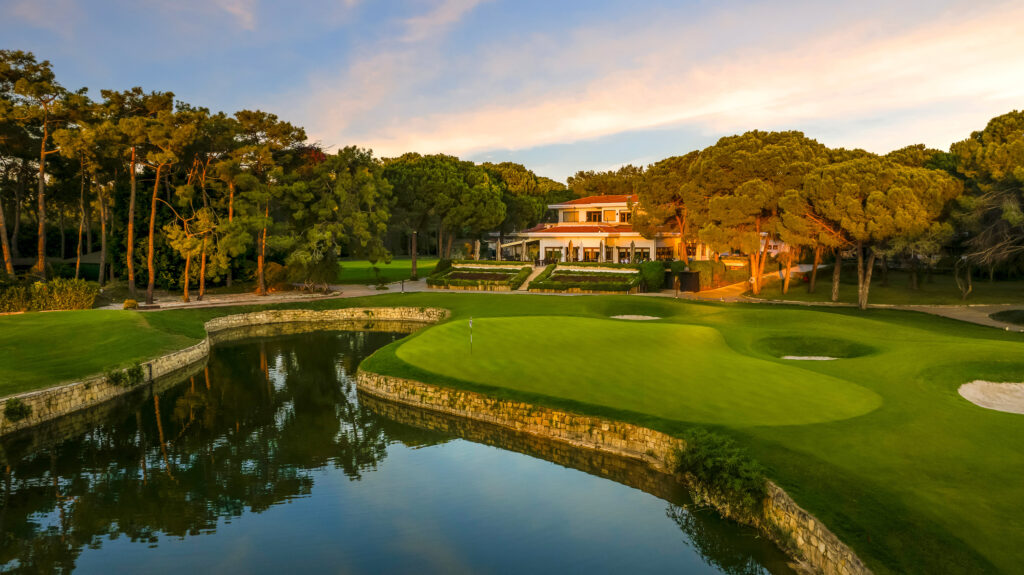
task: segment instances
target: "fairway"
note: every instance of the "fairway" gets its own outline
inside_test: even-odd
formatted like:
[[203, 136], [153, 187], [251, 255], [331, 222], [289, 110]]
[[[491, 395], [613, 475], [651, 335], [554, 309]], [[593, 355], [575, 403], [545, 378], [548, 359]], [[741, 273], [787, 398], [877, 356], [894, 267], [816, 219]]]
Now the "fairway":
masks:
[[[372, 297], [283, 304], [276, 308], [322, 309], [355, 306], [441, 307], [451, 311], [451, 320], [377, 350], [360, 368], [577, 412], [623, 420], [679, 435], [696, 423], [731, 436], [768, 468], [768, 475], [858, 552], [876, 573], [1014, 573], [1024, 561], [1024, 548], [1006, 543], [1024, 540], [1024, 415], [987, 410], [959, 396], [957, 389], [969, 381], [1024, 382], [1024, 335], [912, 312], [686, 302], [654, 297], [387, 293]], [[195, 343], [204, 336], [203, 321], [259, 307], [164, 310], [156, 313], [101, 311], [38, 313], [0, 317], [0, 379], [8, 392], [51, 385]], [[786, 361], [780, 355], [822, 355], [842, 358], [832, 361]], [[645, 315], [663, 319], [641, 322], [609, 319], [616, 315]], [[469, 354], [468, 321], [474, 321], [474, 350]]]
[[[336, 284], [352, 284], [369, 285], [378, 283], [378, 277], [374, 271], [374, 265], [380, 273], [379, 277], [384, 283], [388, 283], [410, 279], [411, 271], [411, 258], [395, 258], [389, 263], [380, 262], [373, 264], [365, 260], [344, 260], [339, 263], [339, 270]], [[420, 278], [426, 277], [432, 272], [438, 261], [436, 257], [419, 257], [417, 261], [417, 271]]]
[[[473, 354], [469, 355], [468, 324], [454, 321], [428, 330], [404, 343], [396, 352], [399, 358], [417, 367], [449, 377], [645, 413], [673, 420], [740, 426], [805, 424], [856, 417], [880, 406], [881, 398], [862, 386], [837, 378], [740, 354], [730, 349], [717, 329], [693, 325], [654, 323], [640, 325], [626, 321], [555, 317], [489, 318], [475, 320]], [[452, 352], [461, 356], [460, 361], [451, 361]]]

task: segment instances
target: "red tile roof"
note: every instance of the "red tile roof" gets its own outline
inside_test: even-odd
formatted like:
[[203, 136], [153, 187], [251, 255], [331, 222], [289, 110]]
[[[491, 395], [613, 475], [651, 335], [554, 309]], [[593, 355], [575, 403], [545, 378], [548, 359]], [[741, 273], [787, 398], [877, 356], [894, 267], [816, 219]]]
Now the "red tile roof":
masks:
[[599, 204], [636, 202], [638, 199], [638, 195], [599, 195], [579, 198], [557, 204], [558, 205], [574, 205]]

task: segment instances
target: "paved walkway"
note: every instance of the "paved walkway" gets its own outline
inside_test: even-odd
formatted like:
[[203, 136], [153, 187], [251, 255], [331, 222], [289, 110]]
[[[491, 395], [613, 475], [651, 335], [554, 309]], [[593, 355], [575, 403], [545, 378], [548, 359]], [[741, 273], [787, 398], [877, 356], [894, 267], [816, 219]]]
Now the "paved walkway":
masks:
[[539, 266], [534, 268], [534, 269], [528, 277], [523, 283], [516, 291], [524, 292], [528, 290], [530, 283], [546, 269], [546, 266]]

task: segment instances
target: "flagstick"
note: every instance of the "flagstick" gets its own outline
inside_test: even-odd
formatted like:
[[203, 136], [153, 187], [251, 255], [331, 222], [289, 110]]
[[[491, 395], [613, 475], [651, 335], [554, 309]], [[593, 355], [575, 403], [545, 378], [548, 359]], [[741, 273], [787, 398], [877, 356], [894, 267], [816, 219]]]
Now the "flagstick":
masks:
[[470, 352], [472, 356], [473, 350], [473, 333], [472, 316], [469, 321], [469, 329], [470, 327], [469, 334]]

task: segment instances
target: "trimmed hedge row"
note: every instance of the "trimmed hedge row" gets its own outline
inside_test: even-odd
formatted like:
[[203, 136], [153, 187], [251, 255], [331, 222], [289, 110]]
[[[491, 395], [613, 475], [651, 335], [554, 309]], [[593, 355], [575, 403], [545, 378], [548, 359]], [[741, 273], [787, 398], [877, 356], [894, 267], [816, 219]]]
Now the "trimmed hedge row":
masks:
[[30, 285], [12, 284], [0, 285], [0, 313], [32, 311], [91, 309], [98, 294], [98, 287], [81, 279], [72, 279], [54, 278], [47, 282], [36, 282]]
[[512, 268], [516, 268], [525, 262], [511, 261], [481, 260], [456, 260], [452, 261], [452, 265], [467, 265], [483, 267], [490, 266]]
[[639, 269], [642, 264], [632, 263], [593, 262], [559, 262], [559, 265], [575, 267], [595, 267], [629, 269]]
[[749, 279], [750, 275], [748, 270], [749, 266], [745, 265], [741, 268], [728, 267], [720, 261], [716, 262], [710, 261], [691, 261], [689, 264], [690, 271], [699, 273], [700, 283], [700, 288], [703, 290], [741, 282]]
[[525, 266], [514, 272], [509, 272], [506, 278], [498, 280], [468, 279], [455, 279], [447, 276], [458, 268], [450, 267], [439, 274], [435, 273], [428, 277], [426, 282], [428, 286], [445, 288], [450, 286], [465, 287], [498, 286], [508, 286], [512, 289], [517, 289], [525, 280], [531, 272], [531, 267]]

